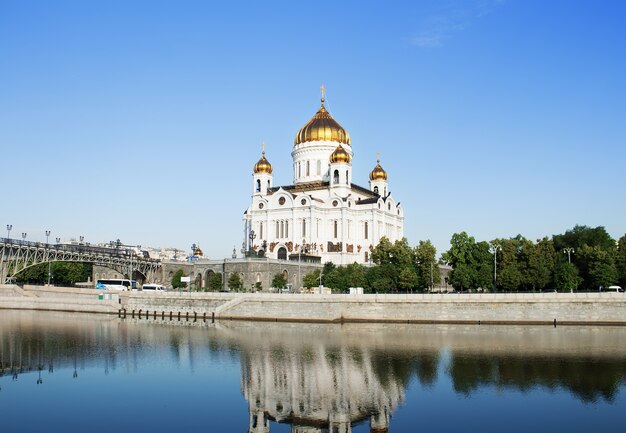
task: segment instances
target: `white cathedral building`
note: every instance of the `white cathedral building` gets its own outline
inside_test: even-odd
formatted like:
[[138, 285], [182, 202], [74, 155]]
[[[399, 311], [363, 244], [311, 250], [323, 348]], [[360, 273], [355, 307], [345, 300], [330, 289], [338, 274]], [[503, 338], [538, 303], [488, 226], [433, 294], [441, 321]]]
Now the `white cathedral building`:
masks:
[[277, 259], [331, 262], [337, 265], [356, 263], [369, 264], [371, 252], [384, 235], [392, 242], [402, 239], [404, 216], [402, 207], [391, 194], [386, 171], [382, 168], [379, 160], [369, 175], [369, 187], [365, 188], [354, 183], [352, 169], [353, 149], [349, 134], [326, 110], [322, 92], [321, 107], [313, 117], [296, 135], [292, 152], [294, 185], [273, 186], [273, 168], [263, 152], [261, 159], [253, 166], [253, 192], [251, 204], [244, 214], [244, 245], [249, 254]]

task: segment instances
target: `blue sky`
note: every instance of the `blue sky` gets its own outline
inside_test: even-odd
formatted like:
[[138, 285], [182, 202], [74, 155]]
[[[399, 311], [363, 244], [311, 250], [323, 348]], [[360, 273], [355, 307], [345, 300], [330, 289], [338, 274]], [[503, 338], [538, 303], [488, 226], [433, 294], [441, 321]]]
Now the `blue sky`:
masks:
[[350, 132], [354, 151], [354, 182], [365, 186], [379, 151], [382, 165], [388, 172], [391, 191], [405, 208], [405, 233], [411, 245], [429, 238], [442, 253], [454, 232], [466, 231], [481, 241], [521, 234], [532, 239], [563, 232], [576, 224], [603, 225], [615, 239], [626, 233], [626, 25], [626, 3], [619, 1], [488, 1], [352, 2], [58, 1], [0, 1], [0, 228], [13, 224], [12, 237], [26, 231], [30, 240], [45, 240], [45, 229], [65, 240], [82, 235], [93, 244], [120, 238], [124, 243], [185, 248], [198, 241], [210, 258], [223, 258], [242, 243], [242, 216], [252, 193], [251, 171], [265, 141], [276, 185], [292, 183], [291, 153], [294, 136], [319, 107], [319, 86], [324, 82], [331, 114]]

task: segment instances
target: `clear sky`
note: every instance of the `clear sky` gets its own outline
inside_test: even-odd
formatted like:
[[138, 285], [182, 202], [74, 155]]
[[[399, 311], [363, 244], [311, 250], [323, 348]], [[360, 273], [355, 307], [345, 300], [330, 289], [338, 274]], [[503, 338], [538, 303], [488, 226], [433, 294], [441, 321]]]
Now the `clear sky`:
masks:
[[187, 249], [198, 241], [209, 258], [224, 258], [242, 246], [242, 217], [252, 194], [252, 165], [259, 159], [262, 141], [274, 170], [274, 185], [292, 184], [292, 139], [319, 107], [319, 86], [324, 83], [331, 114], [351, 135], [354, 152], [353, 180], [365, 187], [379, 151], [393, 194], [405, 208], [405, 234], [412, 245], [429, 238], [442, 253], [454, 232], [466, 231], [480, 240], [523, 235], [531, 239], [561, 233], [577, 224], [604, 226], [615, 239], [626, 234], [626, 1], [506, 0], [253, 2], [163, 1], [52, 1], [2, 0], [0, 6], [0, 235], [5, 236], [5, 224], [13, 224], [12, 238], [26, 232], [29, 240], [45, 240], [45, 229], [64, 240], [83, 235], [91, 243], [121, 239], [124, 243]]

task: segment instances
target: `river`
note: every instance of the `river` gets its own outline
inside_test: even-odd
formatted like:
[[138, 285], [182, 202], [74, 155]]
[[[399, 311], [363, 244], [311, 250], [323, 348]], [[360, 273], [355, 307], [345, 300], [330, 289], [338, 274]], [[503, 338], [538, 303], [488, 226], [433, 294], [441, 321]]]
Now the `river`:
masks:
[[206, 322], [123, 319], [100, 315], [0, 310], [0, 406], [3, 432], [102, 432], [125, 431], [152, 432], [271, 432], [317, 433], [378, 432], [526, 432], [533, 431], [559, 432], [624, 431], [626, 418], [626, 327], [413, 325], [352, 323], [343, 325], [228, 321]]

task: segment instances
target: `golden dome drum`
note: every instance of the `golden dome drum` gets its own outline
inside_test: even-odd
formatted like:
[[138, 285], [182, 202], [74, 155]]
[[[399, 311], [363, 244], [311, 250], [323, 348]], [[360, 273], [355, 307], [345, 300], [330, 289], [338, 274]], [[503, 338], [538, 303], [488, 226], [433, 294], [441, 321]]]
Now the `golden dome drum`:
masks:
[[324, 106], [324, 101], [322, 98], [322, 104], [319, 110], [307, 124], [299, 130], [294, 141], [295, 145], [308, 142], [319, 141], [331, 141], [350, 145], [350, 137], [347, 131], [339, 125], [327, 111]]
[[273, 170], [271, 165], [269, 161], [265, 158], [265, 153], [263, 150], [261, 159], [254, 165], [253, 169], [254, 173], [266, 173], [271, 174]]
[[380, 159], [379, 161], [378, 159], [377, 164], [375, 167], [371, 172], [369, 176], [370, 180], [374, 181], [375, 180], [382, 180], [386, 181], [388, 177], [386, 171], [382, 168], [380, 164]]
[[333, 163], [349, 163], [351, 162], [351, 158], [348, 152], [345, 150], [341, 144], [340, 143], [330, 156], [330, 162]]

